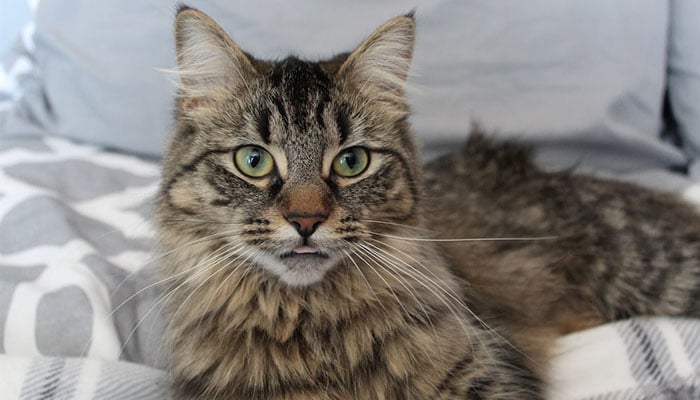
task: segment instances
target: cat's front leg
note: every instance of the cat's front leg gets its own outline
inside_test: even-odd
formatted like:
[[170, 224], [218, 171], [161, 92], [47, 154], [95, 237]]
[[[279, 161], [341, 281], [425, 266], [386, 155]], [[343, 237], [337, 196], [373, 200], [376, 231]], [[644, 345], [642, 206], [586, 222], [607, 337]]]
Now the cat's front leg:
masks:
[[464, 361], [455, 366], [448, 378], [439, 387], [439, 394], [435, 398], [441, 400], [544, 400], [543, 389], [543, 384], [538, 371], [543, 366], [511, 345], [504, 343], [499, 339], [490, 343], [481, 344], [481, 349], [475, 348], [473, 353], [468, 353]]

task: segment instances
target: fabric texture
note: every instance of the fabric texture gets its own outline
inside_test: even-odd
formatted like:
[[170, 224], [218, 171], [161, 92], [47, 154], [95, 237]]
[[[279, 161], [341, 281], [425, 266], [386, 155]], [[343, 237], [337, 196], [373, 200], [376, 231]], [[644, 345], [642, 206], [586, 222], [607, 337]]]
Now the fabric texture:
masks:
[[167, 398], [168, 384], [166, 374], [162, 371], [141, 365], [125, 362], [113, 362], [90, 359], [41, 357], [20, 357], [0, 355], [0, 387], [2, 387], [2, 398], [9, 400], [81, 400], [85, 399], [100, 400], [158, 400]]
[[[429, 155], [447, 150], [464, 141], [474, 121], [507, 137], [516, 137], [539, 146], [542, 160], [555, 165], [590, 164], [621, 171], [686, 165], [686, 157], [679, 149], [659, 140], [661, 102], [665, 83], [669, 0], [595, 0], [583, 2], [575, 0], [501, 0], [433, 0], [422, 2], [391, 0], [379, 2], [342, 2], [262, 0], [258, 2], [193, 0], [187, 3], [208, 13], [226, 29], [243, 48], [262, 58], [279, 58], [291, 53], [316, 59], [351, 49], [386, 19], [416, 9], [418, 36], [409, 99], [414, 111], [413, 124]], [[0, 111], [0, 129], [14, 135], [43, 132], [142, 154], [160, 155], [171, 121], [173, 86], [166, 75], [153, 68], [174, 68], [172, 22], [177, 2], [64, 0], [38, 2], [33, 27], [3, 65], [11, 81], [22, 93], [0, 89], [0, 96], [22, 96], [10, 109]]]
[[671, 108], [679, 129], [679, 133], [687, 156], [691, 161], [691, 175], [696, 180], [700, 180], [700, 22], [700, 2], [693, 0], [673, 0], [671, 4], [669, 41], [668, 64], [668, 91]]
[[111, 360], [123, 359], [155, 366], [162, 365], [159, 341], [162, 328], [159, 310], [159, 294], [148, 266], [152, 252], [152, 234], [149, 221], [152, 198], [156, 190], [159, 173], [157, 164], [126, 155], [101, 151], [93, 147], [74, 144], [58, 138], [4, 140], [0, 146], [0, 353], [31, 355], [90, 357]]
[[559, 400], [573, 399], [660, 400], [688, 400], [700, 398], [700, 320], [655, 318], [651, 319], [636, 319], [609, 324], [567, 336], [559, 340], [550, 380], [548, 398]]

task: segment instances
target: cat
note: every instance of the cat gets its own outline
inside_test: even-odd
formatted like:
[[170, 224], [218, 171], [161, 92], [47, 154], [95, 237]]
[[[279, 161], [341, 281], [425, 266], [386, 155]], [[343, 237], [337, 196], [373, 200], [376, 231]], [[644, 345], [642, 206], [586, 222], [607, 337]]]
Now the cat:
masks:
[[155, 223], [162, 254], [161, 270], [166, 286], [166, 345], [175, 399], [541, 399], [549, 347], [558, 335], [637, 315], [678, 315], [700, 317], [700, 219], [691, 207], [671, 195], [650, 192], [629, 184], [605, 181], [569, 173], [547, 173], [536, 169], [528, 150], [472, 133], [464, 149], [423, 166], [410, 131], [404, 88], [414, 48], [415, 24], [412, 14], [396, 17], [383, 24], [353, 51], [318, 63], [291, 57], [278, 61], [259, 60], [240, 49], [216, 22], [198, 10], [182, 6], [176, 15], [175, 40], [180, 87], [176, 102], [176, 125], [163, 161], [162, 182], [156, 202]]

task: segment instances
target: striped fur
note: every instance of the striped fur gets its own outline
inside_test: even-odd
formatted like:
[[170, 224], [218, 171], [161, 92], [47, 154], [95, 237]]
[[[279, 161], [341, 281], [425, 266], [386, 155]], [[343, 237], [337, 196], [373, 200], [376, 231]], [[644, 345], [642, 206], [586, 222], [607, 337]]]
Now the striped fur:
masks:
[[[242, 52], [215, 22], [197, 10], [184, 7], [177, 13], [176, 36], [181, 82], [175, 130], [166, 155], [156, 215], [166, 293], [167, 343], [176, 399], [537, 399], [543, 396], [541, 376], [549, 340], [559, 334], [617, 318], [640, 314], [690, 315], [699, 280], [696, 248], [697, 216], [675, 199], [623, 185], [536, 171], [523, 151], [492, 144], [476, 135], [464, 153], [445, 158], [421, 170], [407, 122], [408, 109], [402, 95], [413, 49], [414, 23], [411, 15], [388, 20], [353, 52], [321, 63], [289, 58], [276, 62], [260, 61]], [[250, 145], [266, 150], [276, 162], [273, 172], [257, 179], [247, 175], [232, 161], [235, 150]], [[356, 146], [369, 153], [369, 165], [358, 176], [343, 176], [333, 169], [335, 157]], [[435, 243], [425, 239], [432, 231], [448, 237], [523, 236], [557, 236], [553, 239], [529, 242]], [[312, 234], [294, 225], [299, 216], [315, 221]], [[653, 225], [657, 219], [647, 213], [664, 211], [668, 223]], [[678, 220], [690, 221], [687, 228], [674, 227]]]

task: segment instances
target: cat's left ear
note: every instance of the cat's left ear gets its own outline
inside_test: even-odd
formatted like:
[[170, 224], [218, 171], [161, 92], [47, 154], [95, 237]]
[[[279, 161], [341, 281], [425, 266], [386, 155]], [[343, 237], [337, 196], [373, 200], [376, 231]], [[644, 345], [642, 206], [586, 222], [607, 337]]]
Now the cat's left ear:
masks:
[[177, 72], [182, 83], [181, 87], [186, 97], [193, 98], [205, 98], [216, 96], [217, 91], [223, 90], [230, 91], [245, 85], [246, 80], [251, 79], [257, 73], [249, 58], [233, 41], [215, 21], [201, 11], [187, 7], [181, 7], [177, 14], [175, 24], [175, 34], [177, 65]]
[[411, 64], [415, 40], [415, 20], [412, 13], [394, 18], [388, 21], [375, 30], [364, 42], [349, 55], [338, 71], [339, 75], [347, 77], [352, 80], [359, 89], [366, 92], [372, 98], [378, 98], [394, 102], [402, 102], [405, 83]]

